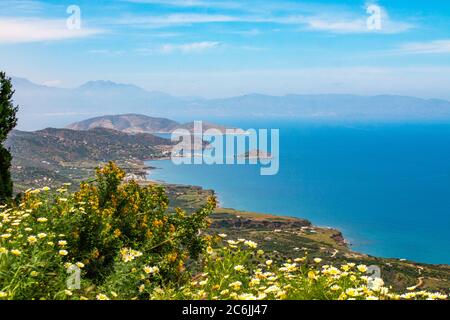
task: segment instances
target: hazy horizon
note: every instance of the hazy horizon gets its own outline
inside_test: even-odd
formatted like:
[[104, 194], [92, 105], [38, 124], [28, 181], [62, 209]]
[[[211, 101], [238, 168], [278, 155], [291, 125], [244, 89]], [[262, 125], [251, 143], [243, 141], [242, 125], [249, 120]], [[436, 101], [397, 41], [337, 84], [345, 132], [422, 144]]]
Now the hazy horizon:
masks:
[[346, 94], [294, 94], [278, 96], [259, 94], [250, 94], [218, 99], [207, 99], [199, 97], [179, 97], [158, 91], [148, 91], [137, 86], [128, 84], [120, 84], [109, 81], [90, 81], [74, 88], [58, 88], [47, 85], [39, 85], [22, 78], [13, 78], [15, 92], [15, 102], [20, 106], [18, 129], [29, 131], [52, 127], [64, 127], [71, 123], [98, 116], [135, 113], [155, 117], [162, 117], [184, 122], [196, 120], [215, 121], [223, 119], [269, 119], [287, 119], [330, 121], [354, 120], [361, 121], [431, 121], [441, 120], [450, 121], [450, 102], [442, 99], [425, 99], [406, 96], [388, 95], [369, 96]]
[[175, 92], [170, 92], [155, 90], [151, 88], [145, 88], [131, 82], [127, 83], [117, 82], [106, 79], [97, 79], [87, 80], [73, 86], [60, 86], [49, 84], [41, 84], [29, 79], [30, 78], [13, 75], [8, 75], [13, 81], [20, 80], [28, 81], [35, 85], [56, 89], [71, 90], [77, 89], [86, 85], [94, 83], [101, 83], [122, 86], [131, 86], [152, 93], [160, 93], [183, 99], [203, 99], [208, 100], [234, 98], [237, 97], [258, 95], [265, 96], [275, 97], [298, 96], [317, 96], [321, 95], [338, 96], [358, 96], [365, 97], [388, 96], [399, 96], [415, 98], [427, 100], [441, 100], [450, 101], [450, 96], [448, 99], [435, 97], [425, 97], [412, 94], [413, 95], [390, 94], [381, 92], [377, 94], [361, 94], [350, 92], [337, 93], [337, 92], [312, 93], [306, 92], [290, 92], [282, 94], [273, 94], [265, 92], [251, 91], [236, 95], [229, 95], [217, 97], [208, 97], [197, 94], [187, 96], [179, 94]]

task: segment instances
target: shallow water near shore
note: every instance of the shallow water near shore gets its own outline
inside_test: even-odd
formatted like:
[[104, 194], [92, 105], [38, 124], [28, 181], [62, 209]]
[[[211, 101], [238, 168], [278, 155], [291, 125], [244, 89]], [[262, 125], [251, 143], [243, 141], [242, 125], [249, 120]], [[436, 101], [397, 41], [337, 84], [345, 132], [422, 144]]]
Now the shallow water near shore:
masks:
[[450, 124], [405, 124], [343, 123], [339, 124], [279, 122], [228, 123], [243, 128], [280, 128], [280, 169], [278, 175], [261, 177], [258, 165], [175, 165], [170, 160], [150, 161], [146, 164], [159, 168], [149, 173], [149, 179], [179, 184], [198, 185], [217, 192], [222, 206], [244, 210], [294, 216], [308, 219], [317, 225], [339, 228], [351, 243], [354, 250], [378, 256], [410, 259], [418, 262], [450, 264]]

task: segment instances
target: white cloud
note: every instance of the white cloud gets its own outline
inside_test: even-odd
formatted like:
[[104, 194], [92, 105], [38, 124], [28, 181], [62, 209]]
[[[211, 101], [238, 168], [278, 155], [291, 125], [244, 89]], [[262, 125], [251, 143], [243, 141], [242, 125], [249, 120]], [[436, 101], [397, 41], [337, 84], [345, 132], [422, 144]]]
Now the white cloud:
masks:
[[[364, 11], [357, 15], [356, 14], [347, 12], [342, 14], [329, 12], [325, 14], [305, 17], [304, 23], [306, 23], [308, 29], [318, 31], [326, 31], [334, 33], [385, 33], [383, 34], [399, 33], [407, 31], [414, 27], [412, 24], [404, 22], [392, 20], [389, 15], [386, 9], [380, 6], [376, 5], [374, 6], [379, 9], [380, 16], [380, 29], [369, 29], [368, 24], [368, 19], [374, 13], [370, 12]], [[373, 6], [368, 2], [365, 7], [367, 9]]]
[[437, 40], [426, 42], [421, 42], [407, 43], [400, 45], [398, 49], [393, 51], [393, 53], [406, 54], [450, 54], [450, 40]]
[[318, 18], [311, 18], [307, 23], [307, 28], [311, 30], [326, 31], [338, 33], [353, 33], [366, 32], [367, 30], [364, 20], [337, 21], [332, 20], [328, 19]]
[[[413, 29], [414, 25], [404, 22], [392, 20], [382, 7], [382, 25], [380, 30], [370, 30], [367, 26], [367, 20], [369, 16], [363, 9], [359, 14], [354, 13], [329, 10], [330, 11], [304, 14], [272, 15], [274, 14], [258, 15], [239, 14], [241, 15], [211, 14], [185, 13], [173, 14], [158, 16], [142, 16], [130, 15], [118, 20], [119, 24], [131, 25], [150, 28], [162, 28], [183, 25], [203, 24], [212, 23], [268, 23], [298, 26], [300, 31], [318, 31], [336, 33], [368, 33], [373, 32], [389, 34], [390, 33], [400, 33]], [[259, 29], [253, 28], [250, 33], [254, 35]]]
[[149, 37], [162, 38], [170, 38], [182, 36], [184, 34], [177, 32], [158, 32], [156, 33], [152, 33], [148, 34]]
[[81, 27], [81, 29], [69, 30], [66, 25], [66, 20], [51, 20], [31, 18], [0, 18], [0, 43], [21, 43], [32, 42], [53, 41], [77, 38], [83, 38], [95, 35], [101, 33], [101, 30]]
[[126, 52], [123, 50], [119, 50], [101, 49], [91, 49], [93, 50], [89, 50], [88, 53], [96, 54], [111, 55], [122, 55]]
[[161, 46], [160, 51], [161, 53], [168, 54], [176, 52], [187, 53], [197, 53], [201, 52], [215, 48], [216, 48], [221, 44], [218, 42], [205, 41], [203, 42], [197, 42], [182, 44], [165, 44]]
[[[154, 28], [170, 27], [170, 26], [194, 24], [211, 23], [234, 22], [240, 21], [239, 18], [234, 17], [226, 15], [208, 14], [198, 14], [185, 13], [181, 14], [172, 14], [160, 16], [144, 16], [128, 15], [122, 19], [116, 20], [118, 24], [130, 25], [134, 26]], [[116, 24], [116, 21], [112, 22]]]
[[248, 30], [229, 31], [224, 31], [223, 33], [229, 34], [233, 34], [237, 35], [246, 36], [250, 37], [255, 36], [261, 35], [262, 33], [259, 29], [255, 28]]
[[212, 1], [190, 0], [124, 0], [132, 3], [149, 4], [160, 5], [178, 7], [190, 7], [223, 8], [223, 9], [230, 8], [237, 8], [241, 6], [240, 2], [220, 1]]
[[307, 29], [314, 31], [325, 31], [333, 33], [384, 33], [388, 34], [399, 33], [407, 31], [414, 27], [411, 24], [387, 20], [383, 20], [381, 29], [377, 30], [372, 30], [367, 27], [366, 19], [363, 18], [359, 19], [350, 19], [346, 20], [342, 19], [338, 20], [330, 18], [313, 17], [311, 18], [307, 18], [306, 21]]
[[193, 0], [126, 0], [126, 2], [136, 3], [145, 4], [154, 4], [171, 6], [188, 7], [202, 6], [204, 5], [203, 1]]

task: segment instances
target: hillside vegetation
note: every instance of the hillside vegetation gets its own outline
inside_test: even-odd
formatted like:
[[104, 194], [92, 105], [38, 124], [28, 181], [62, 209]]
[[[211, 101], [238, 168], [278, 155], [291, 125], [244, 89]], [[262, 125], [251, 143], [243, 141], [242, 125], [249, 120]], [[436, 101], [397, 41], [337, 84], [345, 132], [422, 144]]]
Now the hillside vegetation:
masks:
[[149, 134], [144, 134], [130, 135], [110, 129], [98, 128], [88, 131], [78, 131], [66, 129], [59, 129], [49, 128], [40, 131], [30, 132], [13, 131], [12, 135], [10, 136], [7, 144], [11, 149], [14, 154], [18, 154], [31, 160], [33, 160], [28, 158], [37, 152], [49, 155], [50, 159], [57, 162], [70, 162], [81, 161], [85, 159], [97, 161], [104, 161], [105, 159], [126, 157], [131, 158], [142, 158], [149, 157], [156, 154], [158, 150], [155, 146], [166, 145], [171, 145], [168, 140]]
[[[27, 190], [17, 204], [1, 205], [0, 213], [0, 299], [222, 299], [447, 299], [446, 295], [438, 292], [416, 291], [414, 287], [404, 294], [393, 293], [380, 278], [367, 277], [368, 267], [362, 264], [348, 263], [340, 265], [325, 264], [323, 259], [302, 252], [280, 263], [258, 247], [258, 243], [242, 238], [232, 238], [225, 234], [208, 234], [209, 217], [216, 206], [215, 198], [210, 196], [199, 210], [188, 214], [179, 209], [169, 209], [168, 199], [162, 187], [157, 185], [142, 187], [133, 181], [124, 182], [125, 173], [112, 162], [97, 171], [95, 182], [81, 184], [78, 192], [71, 193], [64, 187], [54, 191], [49, 188]], [[70, 276], [79, 271], [80, 281]]]
[[13, 175], [16, 182], [16, 191], [22, 191], [30, 187], [56, 186], [62, 183], [76, 183], [93, 175], [95, 167], [102, 163], [112, 160], [116, 161], [130, 173], [145, 177], [142, 160], [157, 158], [163, 156], [171, 146], [171, 141], [149, 134], [128, 134], [110, 129], [98, 128], [86, 131], [78, 131], [67, 129], [57, 129], [49, 128], [44, 130], [33, 132], [13, 131], [6, 142], [6, 146], [10, 149], [13, 156]]

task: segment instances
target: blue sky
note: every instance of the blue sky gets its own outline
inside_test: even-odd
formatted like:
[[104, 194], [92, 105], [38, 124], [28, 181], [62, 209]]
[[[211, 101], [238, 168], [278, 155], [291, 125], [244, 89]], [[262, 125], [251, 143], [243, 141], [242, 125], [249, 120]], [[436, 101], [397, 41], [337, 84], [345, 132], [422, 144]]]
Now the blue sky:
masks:
[[[27, 78], [35, 82], [54, 86], [73, 87], [90, 80], [109, 80], [139, 85], [149, 90], [158, 90], [182, 96], [222, 97], [256, 92], [279, 95], [291, 93], [312, 93], [397, 94], [450, 99], [450, 3], [441, 0], [349, 1], [326, 1], [258, 0], [242, 1], [220, 0], [177, 0], [57, 1], [1, 0], [0, 5], [0, 68], [12, 75]], [[375, 4], [381, 11], [381, 30], [370, 30], [367, 26], [367, 7]], [[69, 5], [77, 5], [81, 11], [81, 29], [69, 30], [65, 21], [71, 16], [66, 12]]]

